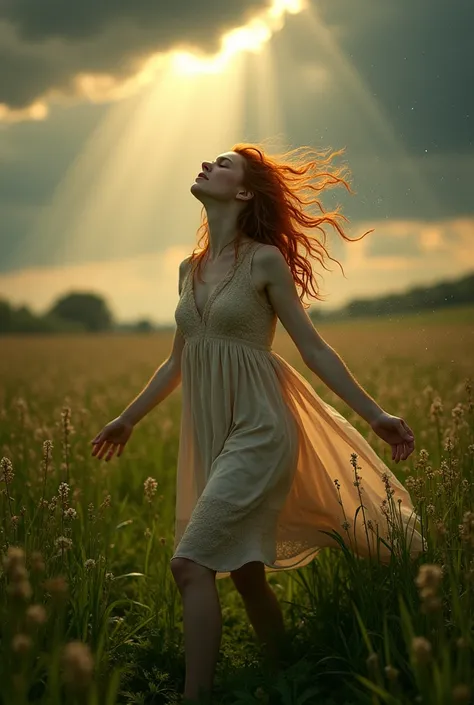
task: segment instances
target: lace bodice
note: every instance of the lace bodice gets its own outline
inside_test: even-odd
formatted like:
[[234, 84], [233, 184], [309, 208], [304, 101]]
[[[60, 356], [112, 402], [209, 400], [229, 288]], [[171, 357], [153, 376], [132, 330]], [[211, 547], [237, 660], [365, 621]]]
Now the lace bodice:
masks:
[[251, 274], [252, 261], [255, 252], [261, 244], [255, 241], [240, 246], [238, 255], [232, 266], [212, 291], [207, 301], [201, 318], [196, 306], [193, 287], [194, 266], [190, 266], [183, 282], [181, 295], [175, 311], [175, 321], [187, 343], [204, 337], [215, 338], [225, 338], [266, 350], [271, 350], [277, 322], [277, 317], [269, 302], [265, 301], [254, 285]]

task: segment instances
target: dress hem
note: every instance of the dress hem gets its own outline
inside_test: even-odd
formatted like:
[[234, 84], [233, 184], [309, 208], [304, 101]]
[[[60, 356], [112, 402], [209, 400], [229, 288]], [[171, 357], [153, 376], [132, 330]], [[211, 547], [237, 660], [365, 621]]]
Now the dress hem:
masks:
[[[295, 569], [305, 566], [315, 558], [322, 548], [328, 547], [315, 547], [304, 552], [304, 554], [299, 554], [300, 557], [295, 562], [287, 564], [270, 563], [260, 558], [249, 558], [242, 563], [235, 567], [221, 568], [217, 568], [201, 561], [189, 555], [182, 553], [175, 553], [170, 560], [170, 562], [175, 558], [184, 558], [204, 567], [216, 572], [218, 577], [225, 577], [241, 568], [248, 563], [253, 562], [258, 562], [263, 563], [267, 572], [277, 572]], [[285, 560], [292, 560], [290, 558]]]

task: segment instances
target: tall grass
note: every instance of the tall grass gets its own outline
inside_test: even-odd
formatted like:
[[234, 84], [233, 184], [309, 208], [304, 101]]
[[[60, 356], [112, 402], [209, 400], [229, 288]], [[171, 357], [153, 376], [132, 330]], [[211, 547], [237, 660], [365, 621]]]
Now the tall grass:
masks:
[[[103, 424], [118, 414], [140, 389], [170, 349], [168, 337], [85, 338], [5, 339], [0, 367], [0, 556], [0, 651], [1, 702], [6, 705], [43, 704], [177, 703], [183, 686], [184, 657], [180, 600], [169, 570], [173, 538], [176, 460], [179, 440], [180, 389], [138, 425], [122, 457], [106, 464], [90, 456], [90, 442]], [[405, 336], [402, 328], [371, 325], [360, 331], [357, 346], [342, 325], [320, 329], [362, 383], [386, 410], [403, 416], [416, 433], [417, 449], [402, 467], [392, 464], [382, 441], [338, 399], [304, 368], [317, 392], [349, 418], [408, 487], [423, 526], [425, 553], [415, 562], [409, 559], [388, 477], [383, 479], [384, 509], [390, 530], [391, 564], [379, 563], [371, 525], [365, 525], [374, 552], [370, 560], [355, 559], [349, 529], [356, 517], [349, 517], [338, 533], [341, 550], [325, 549], [305, 569], [270, 575], [269, 580], [282, 603], [288, 628], [288, 664], [276, 675], [267, 671], [238, 595], [229, 580], [217, 581], [224, 614], [224, 635], [216, 682], [216, 702], [223, 704], [427, 704], [472, 703], [474, 542], [474, 409], [471, 377], [472, 332], [458, 325], [456, 336], [446, 336], [446, 326], [430, 326], [430, 351], [425, 350], [427, 337]], [[289, 341], [281, 334], [274, 348], [297, 367]], [[352, 464], [356, 486], [363, 488], [355, 453], [346, 461]], [[365, 521], [362, 502], [358, 520]]]

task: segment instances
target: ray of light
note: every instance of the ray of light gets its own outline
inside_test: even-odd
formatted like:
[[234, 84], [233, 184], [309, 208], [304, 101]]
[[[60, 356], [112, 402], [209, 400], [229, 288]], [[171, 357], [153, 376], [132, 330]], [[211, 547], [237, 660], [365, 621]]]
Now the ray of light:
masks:
[[171, 233], [179, 233], [182, 243], [191, 241], [197, 226], [200, 205], [188, 193], [204, 159], [214, 159], [219, 152], [228, 150], [241, 136], [242, 112], [245, 97], [243, 81], [244, 68], [242, 55], [236, 57], [225, 73], [214, 75], [200, 75], [192, 80], [176, 76], [170, 62], [163, 64], [159, 80], [147, 90], [140, 100], [130, 100], [114, 106], [64, 177], [31, 240], [31, 248], [54, 244], [55, 261], [65, 263], [75, 261], [111, 259], [140, 251], [156, 251], [165, 232], [167, 242]]
[[282, 107], [283, 99], [278, 92], [277, 72], [275, 68], [275, 64], [273, 47], [270, 43], [265, 51], [257, 57], [252, 57], [256, 81], [256, 93], [257, 99], [256, 103], [257, 137], [258, 142], [271, 136], [272, 142], [272, 150], [281, 151], [285, 137], [285, 127]]
[[437, 213], [438, 205], [431, 191], [404, 146], [402, 141], [397, 136], [389, 116], [345, 55], [332, 32], [326, 27], [320, 17], [314, 4], [305, 8], [304, 13], [305, 26], [314, 34], [315, 40], [327, 58], [327, 63], [331, 67], [333, 75], [337, 81], [342, 83], [345, 91], [359, 107], [362, 114], [366, 114], [368, 120], [369, 142], [374, 131], [380, 135], [390, 149], [400, 173], [400, 178], [406, 180], [408, 189], [412, 185], [419, 196], [433, 212]]

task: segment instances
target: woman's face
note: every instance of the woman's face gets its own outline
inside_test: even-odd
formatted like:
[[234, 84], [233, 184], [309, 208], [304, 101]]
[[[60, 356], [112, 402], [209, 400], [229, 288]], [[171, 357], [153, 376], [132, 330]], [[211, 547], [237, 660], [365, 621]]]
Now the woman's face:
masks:
[[196, 178], [190, 189], [192, 194], [199, 200], [205, 203], [212, 200], [222, 201], [221, 202], [237, 200], [248, 200], [248, 193], [242, 185], [244, 178], [244, 157], [233, 151], [220, 154], [213, 162], [205, 161], [202, 164], [202, 172]]

